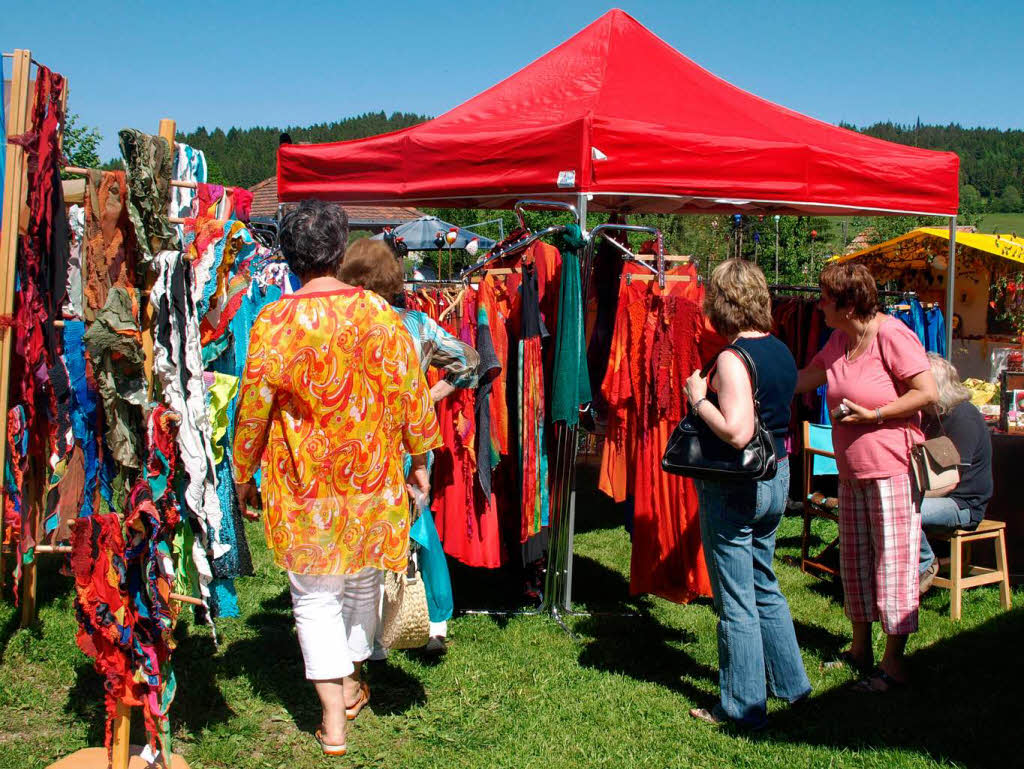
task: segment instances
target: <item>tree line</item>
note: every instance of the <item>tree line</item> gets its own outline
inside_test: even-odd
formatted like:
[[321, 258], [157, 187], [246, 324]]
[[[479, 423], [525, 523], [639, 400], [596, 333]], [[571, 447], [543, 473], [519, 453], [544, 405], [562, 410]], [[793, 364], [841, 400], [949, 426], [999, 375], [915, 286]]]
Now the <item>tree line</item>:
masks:
[[[929, 149], [956, 152], [960, 158], [960, 189], [961, 213], [1024, 213], [1024, 131], [989, 128], [966, 128], [953, 124], [943, 126], [918, 123], [911, 125], [883, 122], [863, 127], [843, 126], [888, 141]], [[179, 132], [176, 140], [205, 151], [211, 183], [249, 187], [276, 174], [276, 153], [281, 134], [286, 132], [294, 142], [317, 143], [357, 139], [406, 128], [428, 120], [430, 116], [400, 112], [373, 112], [309, 126], [234, 128], [209, 130], [202, 125], [192, 132]], [[88, 143], [89, 152], [81, 160], [90, 160], [101, 137], [96, 129], [75, 125], [75, 133]], [[65, 147], [74, 152], [77, 143], [65, 140]], [[119, 167], [119, 160], [110, 160], [104, 167]]]

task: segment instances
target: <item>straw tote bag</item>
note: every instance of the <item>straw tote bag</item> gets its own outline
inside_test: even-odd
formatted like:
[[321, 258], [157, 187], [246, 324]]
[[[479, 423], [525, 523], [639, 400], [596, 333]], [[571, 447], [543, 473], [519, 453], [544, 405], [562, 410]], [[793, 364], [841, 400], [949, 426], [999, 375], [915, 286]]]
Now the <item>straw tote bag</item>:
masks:
[[378, 639], [383, 647], [391, 649], [411, 649], [424, 647], [429, 639], [429, 615], [425, 587], [414, 562], [410, 557], [408, 570], [404, 573], [386, 572], [383, 590], [383, 604]]

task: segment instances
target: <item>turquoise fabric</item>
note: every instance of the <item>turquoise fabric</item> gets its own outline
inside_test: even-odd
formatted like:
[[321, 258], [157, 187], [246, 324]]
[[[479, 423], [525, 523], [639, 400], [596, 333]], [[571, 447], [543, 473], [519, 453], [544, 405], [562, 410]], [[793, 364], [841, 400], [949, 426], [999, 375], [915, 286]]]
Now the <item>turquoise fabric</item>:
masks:
[[554, 380], [552, 388], [551, 417], [553, 421], [564, 421], [568, 427], [578, 424], [579, 407], [591, 401], [592, 397], [587, 359], [579, 253], [583, 245], [580, 229], [577, 225], [570, 225], [564, 237], [559, 305], [554, 364]]
[[424, 583], [428, 606], [429, 619], [433, 622], [441, 622], [450, 619], [453, 613], [453, 597], [451, 583], [445, 555], [429, 507], [420, 507], [420, 514], [410, 531], [410, 537], [420, 546], [418, 554], [419, 566]]
[[[810, 424], [808, 432], [809, 447], [821, 451], [833, 452], [832, 433], [832, 427]], [[829, 475], [839, 475], [835, 459], [814, 454], [812, 466], [812, 472], [814, 476]]]

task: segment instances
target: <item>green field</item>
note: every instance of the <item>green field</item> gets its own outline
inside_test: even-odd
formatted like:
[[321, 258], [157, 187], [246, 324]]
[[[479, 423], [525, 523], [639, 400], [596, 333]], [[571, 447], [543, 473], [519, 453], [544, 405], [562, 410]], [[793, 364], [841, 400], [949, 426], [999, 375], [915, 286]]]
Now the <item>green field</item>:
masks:
[[[208, 629], [180, 622], [174, 662], [179, 687], [171, 712], [176, 748], [195, 769], [298, 769], [335, 766], [441, 769], [448, 767], [609, 767], [710, 767], [845, 768], [1009, 767], [1022, 765], [1012, 734], [1021, 712], [1017, 681], [1024, 681], [1024, 609], [1002, 612], [995, 587], [967, 593], [962, 623], [950, 621], [948, 593], [935, 589], [923, 602], [921, 629], [910, 641], [913, 686], [882, 697], [850, 691], [851, 673], [820, 668], [849, 642], [849, 629], [834, 584], [806, 576], [783, 560], [799, 551], [800, 518], [786, 517], [779, 534], [778, 574], [792, 610], [815, 696], [795, 711], [771, 703], [771, 727], [751, 736], [693, 721], [686, 712], [694, 705], [710, 707], [717, 695], [716, 618], [707, 600], [681, 607], [658, 599], [628, 596], [630, 541], [613, 509], [594, 495], [580, 498], [575, 593], [580, 607], [612, 615], [568, 618], [573, 637], [547, 617], [462, 615], [451, 622], [451, 647], [441, 662], [399, 651], [388, 662], [368, 664], [372, 703], [349, 730], [347, 758], [322, 759], [311, 736], [320, 715], [314, 692], [303, 676], [285, 579], [270, 563], [259, 526], [248, 525], [258, 574], [237, 582], [243, 617], [219, 622], [220, 645], [215, 647]], [[102, 682], [74, 643], [75, 624], [70, 586], [51, 559], [42, 570], [39, 625], [18, 631], [16, 609], [0, 603], [0, 768], [39, 769], [80, 747], [103, 744]], [[456, 575], [456, 598], [475, 607], [501, 604], [501, 577]], [[1016, 606], [1024, 606], [1024, 590], [1014, 595]], [[138, 719], [132, 733], [143, 734]], [[876, 655], [885, 640], [878, 634]]]
[[981, 220], [979, 227], [979, 232], [990, 233], [1006, 234], [1015, 233], [1020, 236], [1024, 236], [1024, 213], [998, 213], [984, 215]]

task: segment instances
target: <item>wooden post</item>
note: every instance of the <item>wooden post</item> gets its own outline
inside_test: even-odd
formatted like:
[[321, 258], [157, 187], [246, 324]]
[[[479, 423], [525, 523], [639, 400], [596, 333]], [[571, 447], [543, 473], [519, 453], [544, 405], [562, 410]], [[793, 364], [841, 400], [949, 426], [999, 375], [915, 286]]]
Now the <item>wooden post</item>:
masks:
[[[26, 181], [26, 158], [24, 148], [5, 142], [6, 148], [6, 161], [0, 244], [0, 315], [9, 319], [13, 310], [16, 261], [21, 213], [24, 204]], [[31, 54], [28, 49], [18, 49], [14, 52], [12, 73], [9, 121], [7, 125], [8, 135], [22, 134], [28, 130], [30, 100]], [[0, 327], [0, 473], [5, 466], [7, 447], [7, 416], [9, 401], [10, 369], [13, 329]], [[3, 508], [5, 504], [5, 494], [0, 483], [0, 543], [3, 538]], [[0, 586], [3, 585], [3, 564], [2, 547], [0, 547]]]
[[131, 707], [120, 701], [116, 707], [116, 713], [113, 728], [112, 753], [112, 769], [127, 769], [130, 755], [130, 735]]

